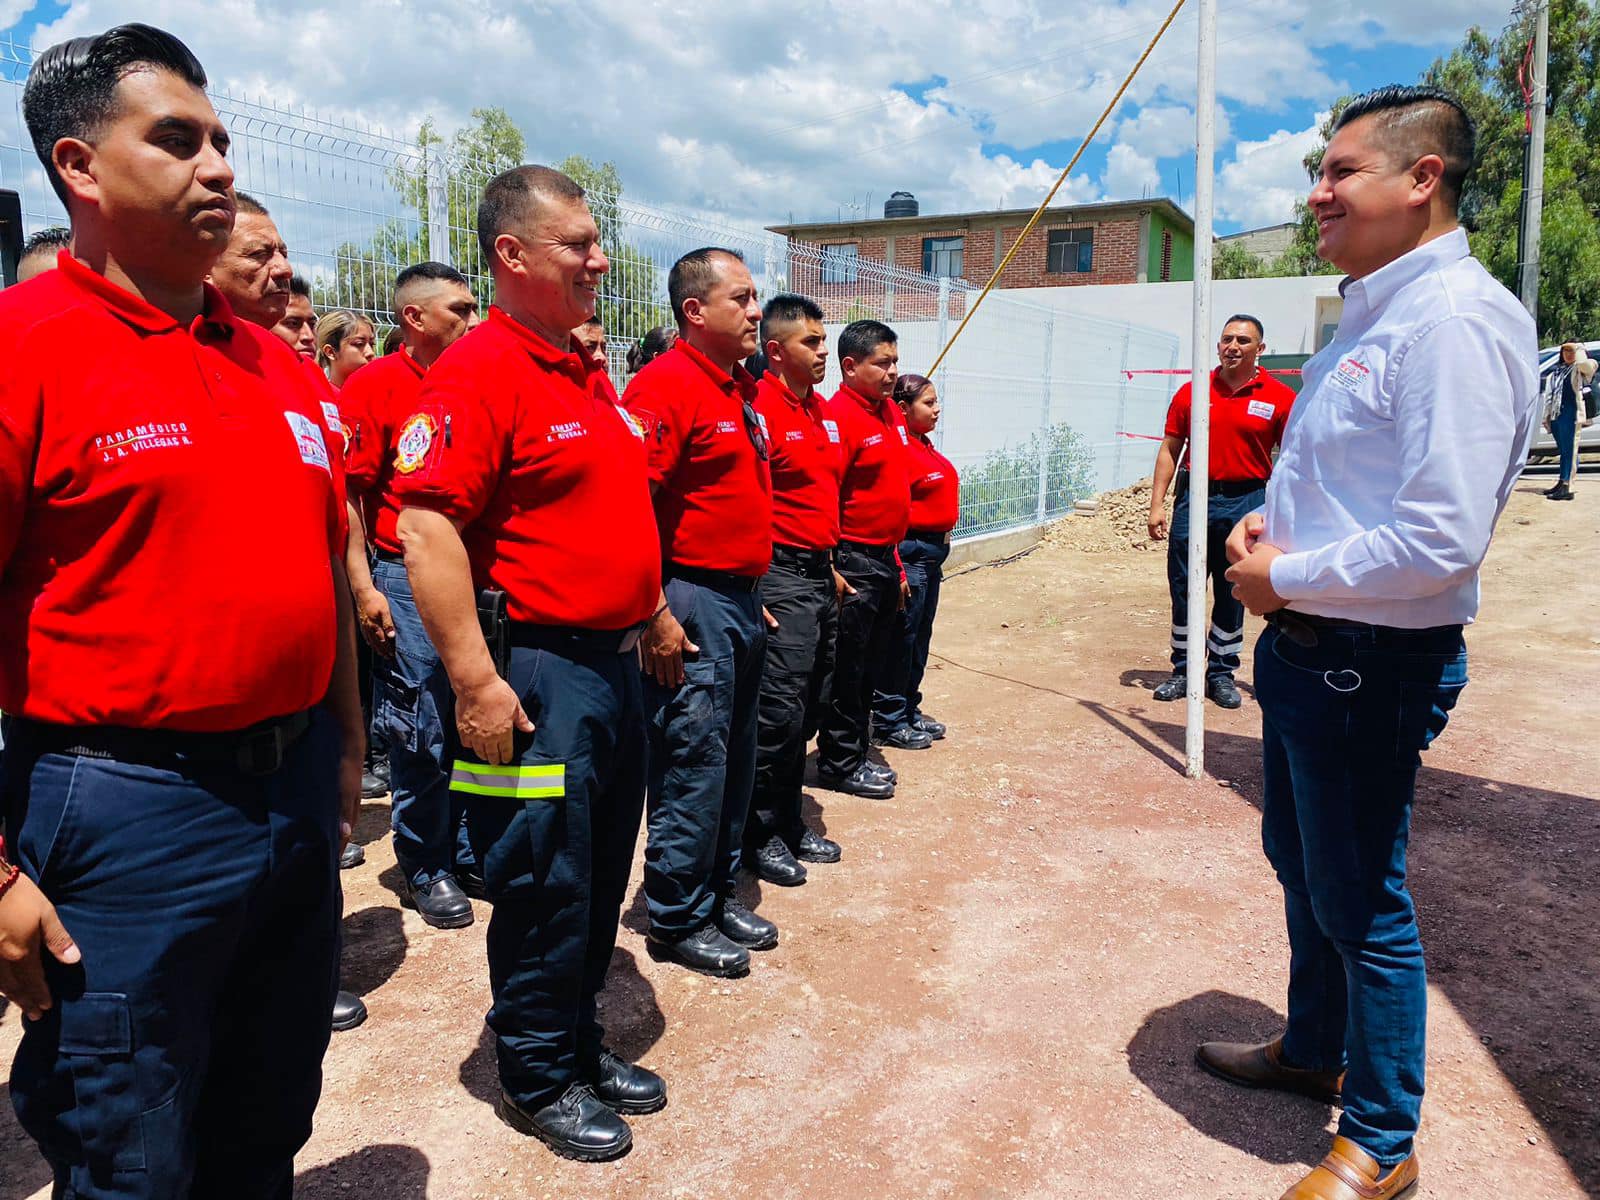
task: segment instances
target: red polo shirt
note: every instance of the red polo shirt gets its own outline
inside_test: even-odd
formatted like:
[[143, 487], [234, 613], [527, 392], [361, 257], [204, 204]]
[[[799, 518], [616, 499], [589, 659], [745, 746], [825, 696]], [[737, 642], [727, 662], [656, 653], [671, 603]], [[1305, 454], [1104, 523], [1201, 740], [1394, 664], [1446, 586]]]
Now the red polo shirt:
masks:
[[839, 496], [842, 466], [837, 428], [829, 429], [824, 421], [823, 398], [813, 390], [807, 400], [801, 400], [778, 375], [768, 371], [758, 383], [755, 407], [765, 424], [770, 450], [774, 543], [805, 549], [831, 549], [839, 542]]
[[872, 545], [893, 545], [902, 540], [909, 525], [910, 505], [909, 437], [901, 411], [891, 400], [871, 400], [845, 385], [827, 402], [824, 417], [836, 423], [841, 441], [843, 473], [841, 488], [841, 539]]
[[233, 730], [320, 703], [329, 688], [336, 649], [336, 614], [330, 556], [342, 557], [341, 510], [321, 403], [295, 353], [269, 332], [237, 319], [221, 295], [207, 285], [202, 315], [185, 326], [62, 253], [56, 270], [0, 294], [0, 575], [0, 710], [56, 723], [204, 732]]
[[607, 373], [594, 367], [575, 339], [560, 350], [494, 306], [487, 319], [452, 345], [429, 370], [412, 414], [400, 423], [393, 440], [391, 494], [396, 505], [433, 509], [460, 523], [476, 586], [504, 590], [511, 618], [530, 623], [620, 631], [650, 617], [660, 594], [661, 570], [641, 433], [619, 408]]
[[944, 534], [954, 529], [959, 519], [959, 480], [957, 470], [950, 461], [937, 450], [925, 435], [911, 434], [908, 446], [911, 496], [910, 529]]
[[649, 479], [654, 488], [663, 559], [685, 566], [752, 577], [762, 576], [770, 566], [772, 539], [772, 484], [768, 465], [759, 456], [745, 423], [743, 403], [755, 398], [756, 384], [740, 365], [729, 375], [681, 338], [673, 347], [639, 371], [627, 388], [622, 402], [644, 427], [649, 451]]
[[392, 554], [402, 553], [396, 529], [399, 508], [391, 491], [395, 459], [394, 444], [400, 423], [416, 411], [426, 371], [404, 348], [375, 360], [352, 375], [340, 395], [340, 410], [349, 433], [350, 447], [346, 460], [347, 487], [353, 496], [361, 496], [368, 537], [379, 549]]
[[[1272, 471], [1272, 451], [1280, 442], [1294, 398], [1293, 390], [1261, 369], [1237, 391], [1229, 391], [1218, 368], [1211, 373], [1210, 442], [1209, 463], [1211, 480], [1218, 482], [1264, 482]], [[1191, 405], [1191, 383], [1183, 383], [1171, 402], [1165, 428], [1165, 436], [1189, 439]], [[1179, 469], [1188, 467], [1188, 450], [1185, 446]]]

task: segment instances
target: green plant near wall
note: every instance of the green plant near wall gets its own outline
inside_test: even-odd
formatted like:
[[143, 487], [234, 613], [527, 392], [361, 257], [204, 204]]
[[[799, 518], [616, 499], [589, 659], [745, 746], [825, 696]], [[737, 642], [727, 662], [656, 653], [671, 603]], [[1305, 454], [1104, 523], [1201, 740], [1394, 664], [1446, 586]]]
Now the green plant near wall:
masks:
[[1027, 441], [991, 452], [981, 463], [962, 472], [960, 492], [960, 518], [956, 536], [1027, 526], [1034, 523], [1038, 515], [1041, 451], [1045, 465], [1045, 519], [1051, 519], [1069, 512], [1076, 501], [1095, 493], [1095, 455], [1083, 436], [1064, 422], [1032, 435]]

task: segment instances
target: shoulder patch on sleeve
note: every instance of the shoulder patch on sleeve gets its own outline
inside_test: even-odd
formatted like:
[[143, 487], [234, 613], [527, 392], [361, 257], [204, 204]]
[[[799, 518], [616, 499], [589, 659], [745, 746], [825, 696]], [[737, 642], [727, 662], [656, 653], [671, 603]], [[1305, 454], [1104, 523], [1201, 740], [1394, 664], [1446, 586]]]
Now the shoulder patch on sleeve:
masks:
[[433, 417], [425, 413], [418, 413], [407, 419], [402, 425], [396, 442], [395, 471], [402, 474], [412, 474], [423, 465], [433, 446], [439, 428]]

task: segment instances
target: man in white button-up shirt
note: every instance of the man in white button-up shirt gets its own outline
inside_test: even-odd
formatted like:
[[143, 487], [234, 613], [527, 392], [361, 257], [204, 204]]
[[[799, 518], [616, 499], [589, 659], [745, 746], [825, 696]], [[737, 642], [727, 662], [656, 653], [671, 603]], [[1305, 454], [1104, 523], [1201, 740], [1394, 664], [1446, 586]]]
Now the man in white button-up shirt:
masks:
[[1455, 212], [1472, 161], [1474, 129], [1458, 101], [1432, 88], [1387, 88], [1355, 100], [1341, 115], [1309, 202], [1319, 226], [1318, 255], [1346, 270], [1344, 315], [1334, 341], [1308, 363], [1262, 512], [1245, 517], [1229, 539], [1230, 579], [1246, 607], [1269, 618], [1255, 652], [1256, 689], [1263, 712], [1263, 845], [1284, 889], [1291, 954], [1287, 1030], [1265, 1046], [1210, 1042], [1199, 1051], [1200, 1065], [1224, 1078], [1342, 1101], [1343, 1111], [1332, 1152], [1284, 1200], [1347, 1200], [1409, 1196], [1418, 1176], [1414, 1142], [1423, 1091], [1426, 982], [1415, 913], [1406, 884], [1406, 843], [1419, 754], [1441, 730], [1467, 678], [1463, 628], [1477, 613], [1479, 568], [1531, 442], [1537, 402], [1535, 329], [1527, 313], [1471, 256]]

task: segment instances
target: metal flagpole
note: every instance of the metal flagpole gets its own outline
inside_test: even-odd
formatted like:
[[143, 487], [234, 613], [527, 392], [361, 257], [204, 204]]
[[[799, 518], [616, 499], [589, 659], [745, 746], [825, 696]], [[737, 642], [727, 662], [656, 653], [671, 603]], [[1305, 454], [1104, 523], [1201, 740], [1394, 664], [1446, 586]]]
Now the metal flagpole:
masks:
[[1208, 619], [1206, 546], [1209, 470], [1209, 414], [1212, 317], [1213, 199], [1216, 103], [1216, 0], [1198, 0], [1198, 29], [1193, 320], [1189, 463], [1188, 623], [1186, 637], [1187, 692], [1186, 756], [1188, 777], [1201, 778], [1204, 771], [1204, 717]]

